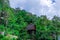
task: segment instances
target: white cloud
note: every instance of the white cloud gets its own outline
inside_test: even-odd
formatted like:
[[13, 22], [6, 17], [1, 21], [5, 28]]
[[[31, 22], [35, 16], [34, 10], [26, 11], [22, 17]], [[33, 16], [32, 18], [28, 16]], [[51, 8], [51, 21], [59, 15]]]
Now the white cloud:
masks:
[[40, 5], [45, 6], [46, 6], [50, 7], [52, 4], [51, 5], [52, 1], [50, 0], [40, 0]]
[[20, 7], [21, 10], [25, 9], [23, 8], [25, 7]]
[[59, 16], [60, 18], [60, 10], [57, 10], [57, 16]]
[[26, 2], [26, 0], [9, 0], [10, 1], [10, 5], [12, 8], [21, 7], [19, 6], [24, 6], [24, 5]]
[[11, 7], [15, 8], [16, 7], [21, 7], [19, 8], [24, 9], [30, 12], [32, 12], [32, 13], [37, 15], [38, 16], [43, 15], [47, 15], [48, 18], [52, 18], [54, 15], [58, 15], [60, 16], [60, 14], [59, 14], [60, 12], [58, 14], [58, 11], [56, 10], [60, 9], [60, 8], [59, 4], [60, 6], [59, 2], [60, 4], [59, 0], [56, 0], [56, 3], [52, 3], [52, 0], [16, 0], [18, 1], [14, 0], [10, 0]]
[[31, 12], [33, 13], [31, 14], [35, 14], [35, 10], [36, 9], [32, 8], [28, 11]]
[[39, 11], [41, 12], [38, 12], [42, 15], [47, 15], [47, 17], [51, 19], [54, 15], [56, 15], [55, 3], [51, 3], [53, 2], [50, 0], [40, 0], [40, 4], [42, 7]]

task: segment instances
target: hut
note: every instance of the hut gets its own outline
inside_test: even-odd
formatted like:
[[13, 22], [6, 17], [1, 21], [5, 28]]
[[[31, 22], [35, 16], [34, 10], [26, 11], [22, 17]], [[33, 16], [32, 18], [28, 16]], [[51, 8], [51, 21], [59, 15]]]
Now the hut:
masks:
[[34, 35], [36, 32], [36, 26], [35, 25], [31, 23], [31, 24], [28, 25], [27, 28], [26, 28], [28, 33], [31, 34], [33, 33]]
[[30, 23], [27, 27], [26, 30], [27, 28], [27, 32], [30, 36], [29, 40], [30, 39], [31, 40], [36, 40], [35, 36], [36, 37], [35, 33], [36, 35], [36, 26], [34, 24]]

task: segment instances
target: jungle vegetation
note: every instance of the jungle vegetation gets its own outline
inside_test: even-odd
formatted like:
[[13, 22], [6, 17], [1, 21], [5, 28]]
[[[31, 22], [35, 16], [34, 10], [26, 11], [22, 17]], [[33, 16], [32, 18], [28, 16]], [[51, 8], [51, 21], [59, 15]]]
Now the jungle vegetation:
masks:
[[[28, 34], [26, 28], [29, 24], [30, 23], [34, 24], [35, 26], [36, 24], [36, 33], [33, 37], [35, 36], [35, 40], [40, 40], [40, 38], [46, 38], [50, 40], [54, 40], [53, 39], [52, 35], [53, 36], [55, 37], [56, 36], [58, 36], [58, 35], [60, 32], [60, 17], [56, 16], [55, 16], [50, 20], [48, 19], [46, 15], [42, 15], [38, 17], [37, 16], [32, 14], [32, 13], [25, 11], [27, 10], [22, 10], [18, 8], [14, 9], [9, 6], [9, 1], [7, 0], [0, 0], [0, 40], [23, 40], [21, 39], [26, 40], [27, 40], [31, 38], [31, 35]], [[57, 40], [57, 37], [56, 38], [56, 40]], [[6, 3], [6, 1], [7, 1], [7, 2]], [[31, 21], [32, 21], [32, 22], [31, 23]], [[56, 35], [54, 35], [54, 34], [55, 34]]]

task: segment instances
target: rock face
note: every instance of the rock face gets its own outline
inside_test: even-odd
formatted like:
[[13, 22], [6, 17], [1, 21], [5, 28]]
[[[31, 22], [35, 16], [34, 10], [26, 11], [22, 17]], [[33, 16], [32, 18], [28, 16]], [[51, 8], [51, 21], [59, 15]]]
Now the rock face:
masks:
[[60, 35], [58, 35], [58, 40], [60, 40]]
[[8, 23], [7, 16], [8, 18], [6, 11], [2, 10], [0, 14], [0, 24], [4, 24], [6, 27]]
[[4, 35], [4, 32], [0, 32], [1, 35]]

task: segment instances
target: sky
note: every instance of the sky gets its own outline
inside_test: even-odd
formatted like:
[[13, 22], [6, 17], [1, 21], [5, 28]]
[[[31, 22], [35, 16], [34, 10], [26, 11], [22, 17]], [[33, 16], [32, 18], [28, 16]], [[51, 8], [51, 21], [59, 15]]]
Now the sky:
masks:
[[55, 15], [60, 17], [60, 0], [9, 0], [10, 4], [11, 7], [14, 8], [18, 8], [18, 7], [22, 10], [23, 9], [27, 11], [32, 13], [33, 14], [38, 15], [36, 16], [46, 15], [47, 17], [47, 18], [51, 19], [54, 15], [55, 17]]

